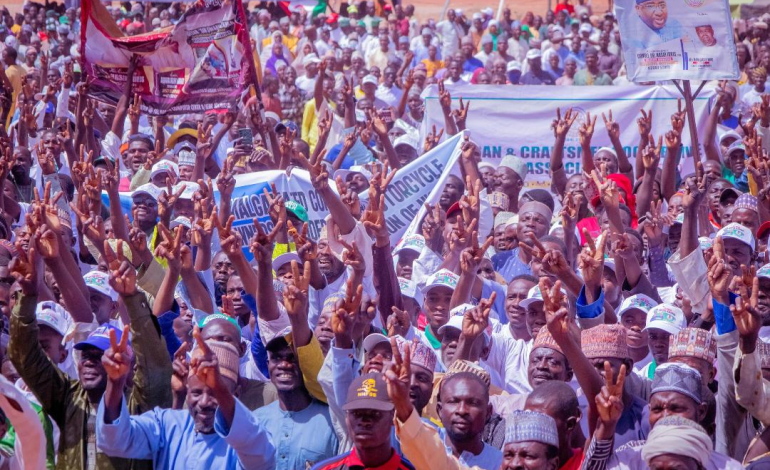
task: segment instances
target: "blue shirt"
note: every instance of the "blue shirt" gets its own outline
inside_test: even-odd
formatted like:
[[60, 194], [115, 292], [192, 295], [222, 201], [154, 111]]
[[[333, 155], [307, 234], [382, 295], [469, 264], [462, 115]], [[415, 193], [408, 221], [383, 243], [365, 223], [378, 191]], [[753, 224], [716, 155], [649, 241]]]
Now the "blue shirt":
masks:
[[275, 450], [275, 470], [282, 470], [306, 469], [337, 454], [338, 441], [331, 420], [328, 406], [314, 399], [304, 410], [294, 412], [281, 409], [280, 404], [276, 401], [253, 412], [257, 420], [270, 434]]
[[484, 65], [480, 60], [474, 57], [470, 57], [464, 61], [463, 66], [463, 72], [473, 72], [479, 68], [482, 68]]
[[[460, 463], [468, 467], [477, 467], [484, 470], [497, 470], [501, 468], [503, 457], [502, 451], [488, 444], [484, 443], [483, 451], [479, 454], [475, 455], [467, 451], [462, 452], [458, 459]], [[439, 428], [438, 432], [446, 448], [447, 455], [454, 455], [451, 447], [447, 444], [446, 431], [444, 428]]]
[[139, 416], [130, 416], [124, 399], [121, 403], [120, 417], [107, 425], [104, 418], [105, 408], [103, 398], [99, 405], [96, 421], [96, 437], [99, 450], [112, 457], [152, 460], [154, 470], [186, 470], [233, 469], [266, 470], [274, 468], [275, 450], [265, 429], [242, 403], [236, 399], [236, 407], [232, 425], [228, 427], [220, 411], [216, 411], [214, 432], [209, 434], [195, 432], [193, 419], [188, 410], [176, 410], [156, 408]]
[[520, 247], [515, 249], [498, 253], [492, 256], [491, 258], [494, 270], [498, 272], [508, 283], [515, 277], [524, 274], [532, 275], [531, 268], [519, 258]]

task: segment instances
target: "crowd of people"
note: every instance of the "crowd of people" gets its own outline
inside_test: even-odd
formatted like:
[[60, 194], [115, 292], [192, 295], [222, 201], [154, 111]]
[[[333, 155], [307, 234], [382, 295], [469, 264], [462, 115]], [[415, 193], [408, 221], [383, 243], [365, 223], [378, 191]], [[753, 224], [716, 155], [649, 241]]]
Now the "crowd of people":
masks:
[[[544, 18], [529, 12], [516, 19], [507, 8], [497, 20], [490, 8], [471, 15], [452, 8], [439, 21], [418, 18], [412, 5], [365, 2], [307, 9], [270, 2], [247, 10], [259, 84], [225, 112], [149, 117], [133, 84], [140, 55], [130, 57], [125, 90], [116, 106], [93, 99], [80, 56], [81, 21], [78, 6], [28, 2], [17, 15], [0, 8], [0, 180], [4, 185], [0, 205], [0, 469], [331, 469], [721, 470], [770, 468], [770, 188], [770, 96], [765, 90], [770, 62], [769, 16], [734, 22], [741, 79], [719, 83], [699, 138], [704, 148], [692, 175], [681, 172], [686, 113], [681, 105], [665, 128], [653, 126], [652, 111], [640, 109], [637, 142], [624, 142], [612, 115], [603, 119], [612, 147], [592, 148], [597, 123], [568, 108], [554, 109], [549, 189], [528, 189], [528, 161], [509, 154], [494, 164], [481, 160], [468, 118], [471, 104], [451, 97], [463, 85], [629, 85], [614, 16], [562, 0]], [[387, 189], [403, 167], [463, 130], [462, 156], [416, 230], [392, 241], [385, 215]], [[320, 233], [308, 225], [308, 209], [273, 186], [255, 197], [269, 217], [244, 231], [231, 200], [241, 175], [266, 171], [306, 172], [327, 213]], [[189, 4], [123, 3], [107, 6], [119, 30], [130, 36], [174, 26]], [[425, 109], [421, 91], [437, 83], [445, 127], [419, 138]], [[563, 148], [570, 130], [579, 135], [582, 173], [567, 174]], [[623, 148], [639, 145], [635, 160]]]

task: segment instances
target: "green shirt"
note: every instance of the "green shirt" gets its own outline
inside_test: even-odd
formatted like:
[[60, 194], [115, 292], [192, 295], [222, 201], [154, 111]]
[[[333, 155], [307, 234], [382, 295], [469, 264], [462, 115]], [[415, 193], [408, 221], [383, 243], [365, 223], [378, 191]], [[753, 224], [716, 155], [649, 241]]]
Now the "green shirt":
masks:
[[587, 69], [582, 69], [576, 73], [574, 78], [573, 85], [579, 86], [596, 85], [603, 86], [612, 85], [612, 80], [610, 76], [605, 73], [601, 72], [597, 75], [593, 75], [589, 73]]

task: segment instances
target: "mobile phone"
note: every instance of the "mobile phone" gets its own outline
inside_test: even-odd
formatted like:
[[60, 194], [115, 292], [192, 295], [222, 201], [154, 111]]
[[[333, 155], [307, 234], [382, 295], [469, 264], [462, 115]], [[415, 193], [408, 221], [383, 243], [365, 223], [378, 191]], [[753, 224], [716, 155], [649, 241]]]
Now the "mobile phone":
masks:
[[238, 130], [241, 145], [247, 146], [249, 149], [253, 148], [253, 133], [251, 129], [247, 127], [243, 127]]

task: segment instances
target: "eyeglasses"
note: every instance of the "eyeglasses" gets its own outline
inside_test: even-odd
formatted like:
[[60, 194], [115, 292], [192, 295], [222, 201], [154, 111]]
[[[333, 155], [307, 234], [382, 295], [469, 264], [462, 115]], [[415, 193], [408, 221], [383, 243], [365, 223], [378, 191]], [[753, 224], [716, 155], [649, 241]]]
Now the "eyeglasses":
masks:
[[646, 3], [642, 5], [642, 8], [648, 13], [653, 13], [656, 11], [658, 11], [662, 12], [667, 10], [667, 4], [664, 2], [660, 3]]
[[135, 206], [144, 206], [148, 208], [153, 208], [158, 206], [157, 202], [151, 199], [144, 199], [140, 200], [135, 200], [133, 201]]

